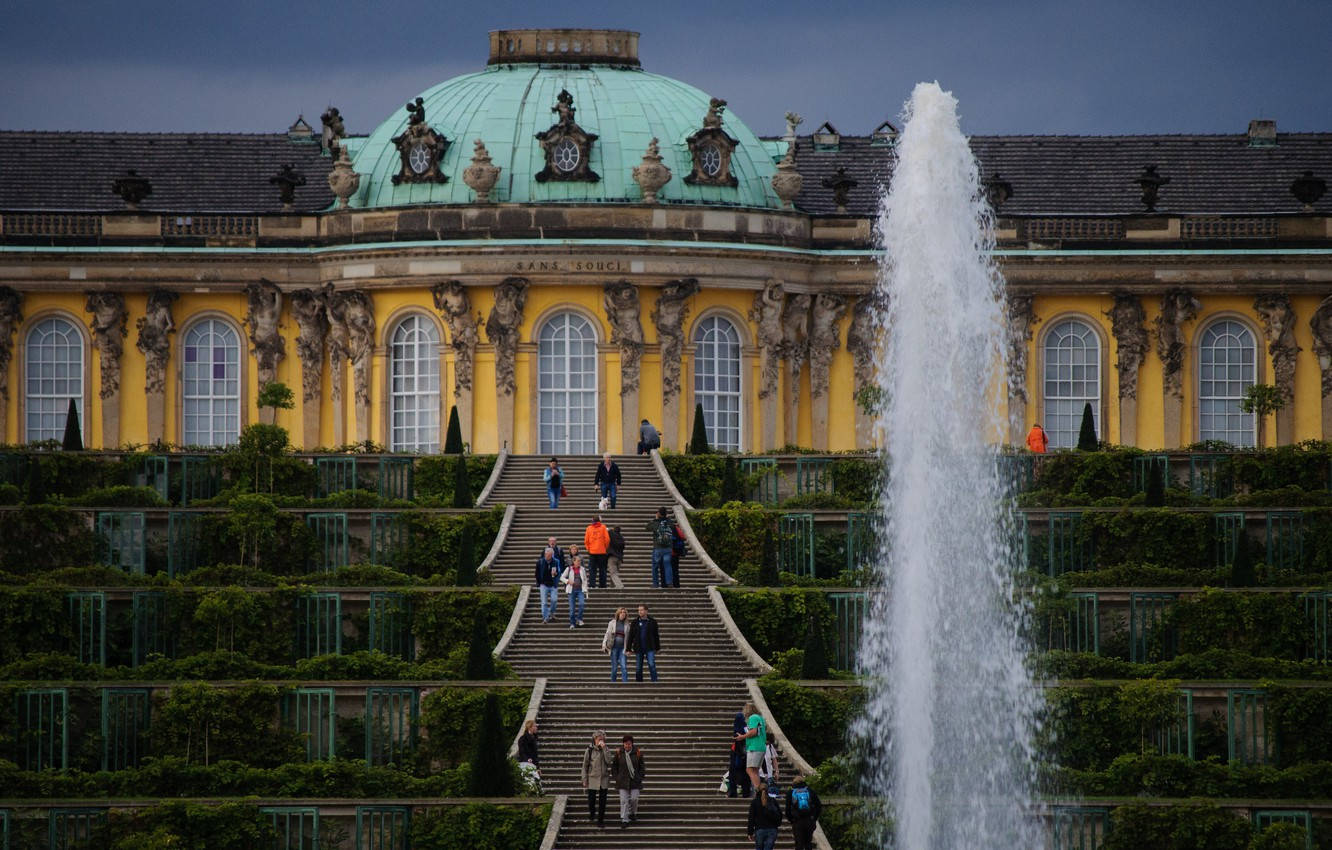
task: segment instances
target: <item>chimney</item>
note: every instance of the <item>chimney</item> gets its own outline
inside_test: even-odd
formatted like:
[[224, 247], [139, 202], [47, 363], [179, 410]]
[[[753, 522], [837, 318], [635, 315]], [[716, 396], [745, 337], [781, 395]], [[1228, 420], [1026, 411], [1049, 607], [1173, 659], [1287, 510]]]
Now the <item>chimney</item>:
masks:
[[1276, 124], [1275, 120], [1261, 119], [1254, 119], [1249, 122], [1247, 135], [1249, 147], [1273, 147], [1277, 145]]

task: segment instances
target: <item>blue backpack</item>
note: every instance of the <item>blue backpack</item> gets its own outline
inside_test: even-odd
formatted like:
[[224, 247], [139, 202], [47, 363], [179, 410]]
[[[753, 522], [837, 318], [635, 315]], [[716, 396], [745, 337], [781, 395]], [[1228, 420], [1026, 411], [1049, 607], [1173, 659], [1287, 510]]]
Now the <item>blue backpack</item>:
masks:
[[806, 812], [810, 810], [810, 791], [808, 787], [797, 787], [791, 789], [791, 793], [793, 808], [798, 811]]

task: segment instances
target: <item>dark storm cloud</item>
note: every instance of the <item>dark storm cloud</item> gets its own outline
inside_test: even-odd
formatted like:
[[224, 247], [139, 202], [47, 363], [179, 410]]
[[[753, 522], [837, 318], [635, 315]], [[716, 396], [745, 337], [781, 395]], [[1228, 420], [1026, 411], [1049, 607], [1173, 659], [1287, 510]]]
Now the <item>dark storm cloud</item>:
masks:
[[733, 111], [760, 133], [779, 133], [788, 109], [804, 115], [806, 132], [828, 119], [845, 133], [866, 133], [885, 118], [895, 118], [915, 81], [936, 80], [958, 95], [969, 133], [1242, 132], [1251, 117], [1274, 117], [1282, 130], [1332, 130], [1332, 97], [1324, 43], [1332, 27], [1332, 5], [1323, 0], [1176, 2], [893, 3], [786, 2], [720, 4], [693, 0], [666, 4], [582, 3], [573, 20], [558, 19], [548, 4], [505, 2], [462, 4], [311, 2], [170, 3], [122, 2], [21, 3], [6, 11], [0, 43], [0, 127], [56, 129], [266, 131], [283, 129], [301, 112], [313, 121], [329, 102], [340, 106], [353, 132], [367, 132], [413, 94], [443, 79], [484, 66], [487, 30], [506, 27], [589, 26], [629, 28], [642, 32], [641, 53], [646, 69], [684, 80], [729, 101]]

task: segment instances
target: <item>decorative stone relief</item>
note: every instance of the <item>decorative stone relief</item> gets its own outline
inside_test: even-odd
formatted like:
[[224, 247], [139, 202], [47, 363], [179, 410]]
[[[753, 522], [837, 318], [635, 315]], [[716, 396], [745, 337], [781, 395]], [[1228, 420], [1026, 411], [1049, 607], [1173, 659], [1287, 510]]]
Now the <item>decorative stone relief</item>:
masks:
[[285, 358], [285, 342], [280, 331], [280, 321], [283, 297], [280, 288], [268, 281], [249, 284], [246, 289], [248, 307], [246, 321], [252, 346], [251, 352], [257, 362], [259, 387], [276, 381], [278, 364]]
[[853, 367], [855, 386], [857, 392], [874, 381], [874, 368], [877, 343], [877, 316], [879, 305], [876, 293], [871, 292], [859, 297], [852, 309], [852, 320], [848, 329], [846, 346], [853, 358]]
[[835, 351], [840, 348], [840, 337], [837, 324], [848, 309], [844, 296], [832, 293], [821, 293], [815, 296], [809, 330], [808, 354], [810, 363], [811, 397], [817, 399], [828, 393], [830, 365]]
[[471, 313], [471, 304], [465, 287], [459, 281], [451, 281], [433, 286], [432, 294], [435, 305], [449, 329], [451, 340], [450, 344], [455, 354], [455, 378], [454, 394], [457, 399], [463, 392], [472, 390], [475, 349], [479, 339], [477, 328], [481, 316]]
[[280, 200], [283, 210], [290, 211], [293, 207], [296, 188], [306, 185], [306, 179], [303, 173], [295, 169], [292, 164], [288, 163], [282, 166], [277, 173], [270, 177], [269, 184], [279, 187]]
[[176, 331], [171, 313], [171, 305], [179, 297], [175, 292], [159, 289], [150, 291], [144, 316], [135, 321], [138, 334], [136, 346], [146, 357], [145, 391], [149, 394], [160, 394], [165, 392], [166, 375], [170, 349], [170, 335]]
[[790, 144], [784, 157], [778, 164], [776, 173], [771, 179], [774, 191], [782, 202], [785, 208], [793, 208], [793, 202], [799, 195], [803, 186], [803, 178], [797, 170], [794, 162], [795, 144]]
[[1157, 352], [1163, 367], [1163, 383], [1166, 394], [1180, 400], [1183, 396], [1182, 378], [1184, 359], [1188, 348], [1182, 332], [1183, 324], [1194, 319], [1201, 308], [1201, 304], [1187, 289], [1173, 289], [1163, 294], [1161, 314], [1156, 318]]
[[339, 152], [342, 147], [341, 141], [346, 135], [343, 119], [337, 107], [331, 107], [321, 115], [322, 130], [321, 145], [324, 152], [328, 154], [336, 161], [340, 157]]
[[1321, 393], [1324, 398], [1332, 397], [1332, 296], [1328, 296], [1320, 303], [1310, 321], [1314, 341], [1313, 349], [1318, 359], [1321, 372]]
[[550, 110], [558, 115], [558, 120], [550, 128], [535, 135], [545, 154], [545, 168], [534, 176], [537, 182], [558, 181], [598, 182], [601, 177], [590, 168], [591, 146], [599, 137], [582, 129], [574, 119], [576, 111], [571, 93], [563, 89], [558, 96], [556, 105]]
[[834, 175], [822, 179], [821, 186], [832, 190], [836, 211], [840, 214], [846, 214], [850, 191], [858, 185], [858, 181], [847, 175], [845, 167], [839, 165]]
[[314, 289], [303, 289], [291, 293], [291, 310], [298, 327], [296, 346], [302, 369], [302, 398], [306, 403], [320, 400], [324, 358], [325, 339], [329, 331], [329, 325], [324, 293]]
[[[0, 400], [7, 400], [9, 396], [8, 385], [8, 366], [12, 357], [13, 343], [13, 336], [23, 320], [21, 312], [22, 295], [11, 287], [0, 286]], [[0, 420], [0, 432], [4, 431], [4, 422]]]
[[644, 338], [641, 320], [641, 312], [637, 287], [626, 281], [617, 281], [604, 285], [604, 303], [606, 314], [611, 326], [611, 342], [619, 347], [621, 362], [621, 396], [637, 391], [640, 377], [640, 362], [644, 344]]
[[463, 172], [463, 182], [476, 193], [476, 199], [478, 203], [487, 203], [490, 199], [490, 194], [497, 182], [501, 168], [494, 165], [482, 140], [477, 138], [474, 143], [474, 153], [470, 164]]
[[442, 161], [451, 141], [426, 124], [423, 97], [419, 97], [407, 104], [406, 109], [409, 115], [408, 125], [403, 134], [390, 140], [397, 149], [400, 157], [400, 171], [392, 177], [392, 184], [397, 185], [403, 183], [445, 183], [449, 178], [441, 171]]
[[376, 324], [372, 299], [368, 293], [358, 290], [339, 292], [343, 316], [348, 330], [348, 344], [351, 364], [353, 369], [354, 395], [358, 407], [365, 408], [369, 405], [371, 368]]
[[1263, 295], [1255, 298], [1254, 307], [1260, 318], [1273, 362], [1274, 384], [1288, 403], [1293, 401], [1296, 357], [1301, 349], [1296, 342], [1294, 331], [1296, 316], [1287, 295]]
[[709, 109], [705, 116], [702, 128], [688, 137], [686, 141], [693, 158], [692, 172], [684, 178], [685, 184], [736, 187], [739, 181], [730, 171], [730, 160], [738, 142], [722, 129], [723, 115], [727, 101], [711, 97]]
[[809, 355], [809, 323], [810, 311], [813, 299], [811, 295], [806, 293], [797, 293], [788, 295], [782, 317], [782, 340], [779, 353], [787, 362], [788, 375], [791, 381], [790, 386], [795, 387], [802, 368]]
[[502, 395], [513, 396], [516, 390], [515, 363], [516, 353], [529, 283], [525, 278], [511, 277], [502, 281], [495, 289], [494, 303], [485, 326], [486, 336], [495, 349], [497, 387]]
[[1119, 379], [1119, 398], [1124, 399], [1136, 399], [1140, 366], [1148, 349], [1148, 335], [1144, 326], [1145, 314], [1139, 298], [1135, 295], [1124, 293], [1115, 293], [1113, 306], [1105, 314], [1111, 321], [1118, 352], [1117, 367]]
[[92, 314], [91, 331], [100, 356], [100, 370], [101, 374], [99, 396], [102, 400], [118, 395], [120, 388], [121, 368], [124, 340], [127, 333], [127, 311], [123, 295], [115, 292], [94, 292], [87, 295], [86, 310]]
[[1009, 394], [1010, 399], [1026, 404], [1028, 400], [1026, 385], [1029, 344], [1033, 336], [1033, 327], [1036, 320], [1032, 296], [1014, 295], [1008, 297], [1007, 325], [1008, 363], [1007, 374]]
[[661, 349], [663, 402], [667, 405], [679, 395], [681, 363], [684, 344], [684, 321], [688, 313], [688, 299], [699, 291], [698, 281], [692, 277], [668, 282], [663, 288], [650, 314], [651, 319], [656, 329]]
[[763, 289], [756, 294], [748, 317], [757, 324], [757, 337], [761, 353], [759, 398], [765, 399], [775, 394], [778, 387], [778, 360], [783, 339], [782, 318], [785, 296], [782, 284], [774, 280], [769, 280]]
[[349, 205], [349, 200], [359, 189], [361, 175], [354, 171], [345, 146], [338, 146], [338, 154], [336, 162], [328, 175], [327, 180], [331, 190], [339, 200], [339, 209], [346, 209]]
[[640, 164], [632, 169], [632, 177], [642, 191], [644, 203], [657, 203], [657, 192], [672, 178], [671, 169], [663, 164], [659, 149], [658, 139], [654, 137], [651, 141]]

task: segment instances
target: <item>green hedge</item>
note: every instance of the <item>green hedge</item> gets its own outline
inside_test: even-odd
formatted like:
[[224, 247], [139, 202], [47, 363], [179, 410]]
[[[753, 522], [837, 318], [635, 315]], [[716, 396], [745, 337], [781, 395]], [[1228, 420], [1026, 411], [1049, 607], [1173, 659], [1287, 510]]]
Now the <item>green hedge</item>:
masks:
[[550, 805], [534, 806], [527, 808], [474, 803], [463, 806], [432, 810], [413, 818], [411, 830], [411, 846], [417, 850], [452, 850], [463, 847], [473, 850], [537, 850], [544, 836], [551, 809]]
[[[434, 499], [451, 506], [453, 500], [455, 455], [435, 455], [421, 458], [415, 462], [415, 488], [417, 500]], [[479, 496], [490, 476], [498, 455], [483, 454], [475, 455], [465, 455], [469, 486], [474, 500]]]
[[1067, 795], [1106, 796], [1201, 797], [1243, 799], [1324, 799], [1332, 797], [1332, 762], [1305, 763], [1284, 769], [1266, 765], [1246, 765], [1215, 760], [1193, 761], [1182, 755], [1125, 754], [1116, 758], [1103, 770], [1062, 768], [1046, 769], [1042, 780], [1047, 793]]
[[1290, 824], [1275, 824], [1256, 834], [1249, 820], [1236, 812], [1223, 809], [1208, 801], [1198, 800], [1167, 806], [1153, 806], [1146, 803], [1131, 803], [1115, 808], [1112, 813], [1112, 828], [1101, 846], [1102, 850], [1141, 850], [1146, 847], [1155, 850], [1304, 850], [1306, 844], [1305, 831]]
[[781, 728], [800, 754], [813, 765], [845, 751], [847, 745], [846, 734], [851, 722], [863, 706], [866, 690], [857, 686], [842, 688], [815, 688], [802, 686], [798, 683], [769, 675], [762, 678], [759, 683], [766, 701]]
[[[269, 816], [261, 813], [258, 806], [250, 803], [227, 803], [203, 805], [190, 802], [169, 802], [147, 808], [110, 811], [103, 826], [96, 828], [86, 842], [77, 843], [78, 847], [97, 847], [112, 850], [243, 850], [272, 844], [278, 837]], [[46, 817], [34, 818], [12, 818], [10, 824], [10, 847], [47, 847], [48, 825]]]
[[1313, 661], [1288, 661], [1225, 649], [1210, 649], [1197, 653], [1181, 655], [1167, 661], [1134, 664], [1121, 659], [1082, 653], [1055, 651], [1040, 654], [1034, 658], [1033, 671], [1036, 676], [1064, 680], [1157, 678], [1195, 680], [1231, 680], [1254, 681], [1266, 678], [1288, 680], [1332, 681], [1332, 666]]
[[825, 647], [835, 646], [836, 634], [831, 610], [825, 592], [815, 589], [789, 588], [778, 590], [739, 590], [720, 588], [722, 598], [738, 628], [758, 654], [770, 663], [774, 663], [779, 652], [804, 648], [811, 618], [823, 625]]

